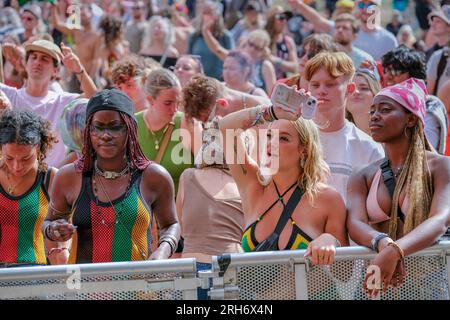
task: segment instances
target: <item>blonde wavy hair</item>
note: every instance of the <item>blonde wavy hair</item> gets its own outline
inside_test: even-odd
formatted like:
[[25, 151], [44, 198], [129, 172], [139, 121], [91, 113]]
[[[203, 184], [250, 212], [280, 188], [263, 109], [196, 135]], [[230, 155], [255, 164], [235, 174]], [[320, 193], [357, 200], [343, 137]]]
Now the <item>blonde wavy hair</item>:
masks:
[[161, 22], [165, 33], [165, 37], [163, 42], [164, 44], [164, 49], [166, 49], [173, 45], [175, 41], [175, 32], [171, 22], [169, 19], [164, 17], [155, 15], [150, 18], [148, 22], [148, 25], [146, 29], [144, 34], [144, 38], [142, 42], [142, 48], [144, 49], [150, 47], [153, 43], [152, 38], [152, 31], [157, 22]]
[[431, 173], [428, 166], [426, 151], [431, 149], [425, 137], [423, 126], [419, 120], [416, 125], [410, 129], [411, 139], [409, 148], [404, 167], [397, 181], [393, 196], [390, 216], [389, 229], [389, 236], [396, 241], [398, 232], [398, 208], [399, 198], [402, 190], [406, 187], [406, 198], [410, 202], [406, 213], [405, 223], [403, 227], [403, 235], [407, 234], [427, 219], [430, 211], [433, 192]]
[[270, 46], [270, 42], [271, 42], [269, 34], [264, 30], [254, 30], [248, 34], [243, 45], [247, 45], [249, 41], [253, 43], [262, 48], [263, 48], [263, 57], [264, 59], [268, 59], [270, 57], [271, 53]]
[[299, 168], [303, 171], [298, 181], [298, 185], [302, 187], [310, 201], [312, 203], [320, 188], [321, 184], [325, 184], [330, 172], [329, 168], [324, 160], [322, 154], [322, 148], [320, 142], [318, 128], [312, 120], [307, 120], [301, 117], [295, 121], [290, 121], [290, 122], [298, 132], [298, 136], [300, 141], [300, 145], [306, 147], [306, 156], [304, 159], [304, 164], [299, 163]]

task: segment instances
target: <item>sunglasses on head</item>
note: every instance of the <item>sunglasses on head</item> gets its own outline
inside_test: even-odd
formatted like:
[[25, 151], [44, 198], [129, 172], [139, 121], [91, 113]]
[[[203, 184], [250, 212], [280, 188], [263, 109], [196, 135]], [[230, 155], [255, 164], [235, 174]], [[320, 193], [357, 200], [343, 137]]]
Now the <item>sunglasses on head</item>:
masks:
[[358, 2], [357, 6], [359, 10], [363, 10], [367, 8], [368, 9], [374, 7], [378, 6], [377, 5], [376, 3], [371, 2], [367, 3], [367, 4], [361, 1], [362, 2]]
[[280, 21], [287, 20], [287, 16], [284, 14], [279, 14], [275, 16], [275, 19]]

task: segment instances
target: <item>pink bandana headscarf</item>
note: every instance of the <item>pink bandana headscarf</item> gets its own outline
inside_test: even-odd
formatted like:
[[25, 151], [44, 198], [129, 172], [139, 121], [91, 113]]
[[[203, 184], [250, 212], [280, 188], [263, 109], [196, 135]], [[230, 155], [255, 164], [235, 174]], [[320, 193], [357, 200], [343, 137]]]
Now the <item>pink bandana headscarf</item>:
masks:
[[425, 126], [426, 102], [426, 98], [428, 94], [424, 80], [414, 78], [410, 78], [398, 84], [384, 88], [376, 95], [374, 99], [374, 103], [377, 103], [378, 97], [381, 96], [385, 96], [390, 98], [397, 102], [417, 116], [422, 122]]

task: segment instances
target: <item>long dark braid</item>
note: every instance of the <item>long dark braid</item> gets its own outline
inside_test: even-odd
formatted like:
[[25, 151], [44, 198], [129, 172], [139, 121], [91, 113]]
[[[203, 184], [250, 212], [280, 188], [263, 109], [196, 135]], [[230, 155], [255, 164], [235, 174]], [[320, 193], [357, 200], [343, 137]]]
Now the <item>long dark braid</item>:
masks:
[[[127, 128], [127, 133], [128, 137], [126, 147], [127, 156], [131, 162], [132, 167], [143, 171], [151, 162], [144, 154], [138, 142], [137, 135], [137, 127], [136, 122], [132, 120], [126, 113], [119, 112], [121, 118], [124, 122]], [[93, 114], [87, 121], [86, 128], [84, 132], [84, 141], [82, 155], [74, 164], [77, 172], [83, 172], [83, 173], [92, 171], [95, 158], [95, 152], [92, 146], [90, 136], [90, 127], [92, 122]]]

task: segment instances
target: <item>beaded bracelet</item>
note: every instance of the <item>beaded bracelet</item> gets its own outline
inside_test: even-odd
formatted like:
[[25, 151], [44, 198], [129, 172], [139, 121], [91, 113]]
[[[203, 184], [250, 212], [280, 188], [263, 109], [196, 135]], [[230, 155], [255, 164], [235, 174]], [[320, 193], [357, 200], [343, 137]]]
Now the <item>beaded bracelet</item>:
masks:
[[391, 246], [396, 248], [400, 255], [402, 261], [405, 257], [405, 255], [403, 249], [395, 242], [391, 242], [386, 246]]
[[258, 124], [263, 124], [267, 121], [264, 118], [263, 112], [261, 106], [258, 106], [257, 109], [255, 119], [252, 123], [251, 125], [252, 127]]

